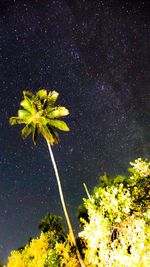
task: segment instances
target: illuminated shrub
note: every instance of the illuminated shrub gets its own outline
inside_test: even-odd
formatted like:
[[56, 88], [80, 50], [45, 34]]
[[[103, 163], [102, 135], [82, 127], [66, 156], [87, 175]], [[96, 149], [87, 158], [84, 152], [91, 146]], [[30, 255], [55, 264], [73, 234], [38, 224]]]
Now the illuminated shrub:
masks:
[[24, 249], [16, 251], [12, 251], [10, 257], [8, 258], [8, 262], [7, 267], [78, 267], [80, 266], [78, 260], [76, 256], [76, 252], [74, 248], [70, 243], [69, 238], [64, 241], [64, 243], [59, 242], [58, 235], [57, 237], [56, 232], [49, 231], [49, 232], [44, 233], [42, 232], [39, 238], [35, 239], [32, 239], [29, 245], [26, 245]]
[[10, 257], [8, 259], [8, 265], [6, 266], [11, 267], [19, 267], [23, 266], [21, 267], [26, 267], [25, 263], [24, 262], [23, 255], [18, 251], [12, 251]]
[[10, 256], [8, 260], [8, 264], [7, 267], [33, 267], [37, 266], [38, 267], [42, 267], [46, 266], [45, 264], [47, 257], [50, 257], [53, 251], [52, 247], [51, 249], [49, 245], [54, 244], [55, 236], [56, 235], [52, 232], [44, 233], [42, 232], [39, 238], [35, 239], [32, 239], [29, 245], [26, 245], [24, 249], [19, 251], [12, 251]]
[[85, 252], [85, 261], [88, 266], [95, 266], [102, 267], [100, 266], [123, 267], [145, 267], [150, 266], [150, 189], [150, 163], [139, 159], [132, 163], [131, 162], [132, 168], [129, 169], [130, 173], [130, 176], [126, 178], [122, 176], [118, 176], [113, 179], [109, 179], [105, 176], [101, 177], [101, 181], [99, 186], [95, 188], [93, 196], [89, 199], [84, 199], [84, 205], [88, 212], [89, 222], [83, 219], [82, 218], [83, 230], [80, 234], [84, 241], [86, 246]]
[[61, 262], [60, 266], [63, 267], [80, 267], [80, 266], [76, 253], [74, 246], [71, 246], [71, 239], [69, 235], [66, 241], [67, 242], [61, 243], [57, 243], [56, 246], [56, 250], [61, 260]]

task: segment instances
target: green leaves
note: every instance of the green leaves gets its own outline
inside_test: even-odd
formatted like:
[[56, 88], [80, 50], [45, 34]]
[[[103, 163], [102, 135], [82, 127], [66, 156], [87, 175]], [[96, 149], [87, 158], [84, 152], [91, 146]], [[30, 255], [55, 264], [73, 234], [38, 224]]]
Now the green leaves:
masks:
[[59, 136], [55, 129], [56, 128], [62, 131], [69, 131], [69, 127], [67, 125], [64, 121], [58, 119], [69, 114], [69, 110], [64, 107], [60, 106], [54, 106], [59, 94], [55, 91], [50, 92], [48, 93], [46, 89], [41, 89], [35, 94], [29, 91], [23, 91], [24, 99], [20, 103], [21, 109], [18, 110], [18, 117], [11, 117], [9, 121], [11, 125], [20, 124], [24, 124], [26, 125], [22, 130], [21, 134], [24, 139], [31, 134], [34, 144], [36, 144], [37, 138], [40, 132], [46, 140], [51, 144], [56, 144], [59, 140]]
[[49, 105], [53, 106], [57, 100], [57, 99], [59, 95], [56, 91], [53, 91], [49, 93], [48, 96], [47, 100]]
[[48, 127], [47, 126], [39, 125], [39, 129], [43, 136], [50, 144], [54, 144], [55, 142], [55, 138], [51, 133]]
[[23, 124], [27, 124], [28, 122], [28, 118], [23, 118], [15, 117], [11, 117], [9, 120], [10, 125]]
[[56, 107], [55, 109], [51, 109], [50, 112], [47, 113], [47, 117], [50, 118], [57, 118], [61, 117], [66, 116], [69, 114], [69, 110], [64, 107]]
[[43, 125], [46, 125], [48, 123], [48, 119], [46, 117], [42, 116], [41, 117], [40, 116], [38, 120], [39, 122], [40, 123]]
[[31, 114], [29, 111], [25, 110], [18, 110], [18, 117], [20, 117], [21, 118], [30, 116]]
[[[150, 259], [149, 255], [150, 249], [150, 181], [150, 162], [140, 159], [138, 159], [131, 163], [132, 168], [129, 169], [130, 173], [129, 177], [127, 177], [120, 175], [113, 177], [104, 176], [100, 178], [100, 184], [94, 188], [94, 192], [90, 199], [84, 199], [84, 207], [86, 208], [86, 212], [88, 216], [88, 220], [81, 219], [83, 230], [79, 235], [82, 238], [86, 245], [84, 252], [86, 262], [88, 266], [106, 266], [110, 267], [115, 266], [128, 266], [133, 267], [144, 266], [150, 266]], [[134, 185], [129, 181], [134, 180]]]
[[34, 94], [32, 92], [24, 90], [23, 93], [24, 98], [26, 98], [26, 97], [31, 100], [34, 99]]
[[27, 99], [29, 98], [25, 98], [24, 100], [20, 102], [20, 105], [26, 110], [30, 111], [32, 107], [31, 102]]
[[70, 130], [66, 123], [64, 121], [58, 120], [49, 120], [48, 123], [49, 125], [59, 129], [59, 130], [64, 131], [69, 131]]
[[39, 99], [42, 100], [47, 98], [47, 90], [46, 89], [42, 89], [38, 91], [36, 95], [36, 97], [37, 95]]
[[34, 143], [35, 146], [36, 144], [39, 133], [39, 130], [37, 125], [35, 124], [33, 124], [32, 129], [32, 139]]
[[23, 139], [27, 138], [28, 136], [28, 134], [29, 136], [32, 130], [32, 128], [30, 124], [28, 124], [22, 129], [21, 134]]

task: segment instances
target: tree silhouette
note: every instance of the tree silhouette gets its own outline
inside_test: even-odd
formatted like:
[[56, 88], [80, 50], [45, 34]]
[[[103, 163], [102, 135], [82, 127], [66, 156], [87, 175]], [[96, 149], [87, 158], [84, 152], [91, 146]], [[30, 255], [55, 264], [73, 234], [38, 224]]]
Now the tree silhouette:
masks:
[[44, 216], [45, 217], [41, 219], [38, 225], [38, 228], [45, 233], [49, 231], [55, 231], [57, 236], [63, 241], [65, 240], [65, 232], [64, 225], [62, 223], [62, 217], [57, 215], [48, 213], [48, 214]]

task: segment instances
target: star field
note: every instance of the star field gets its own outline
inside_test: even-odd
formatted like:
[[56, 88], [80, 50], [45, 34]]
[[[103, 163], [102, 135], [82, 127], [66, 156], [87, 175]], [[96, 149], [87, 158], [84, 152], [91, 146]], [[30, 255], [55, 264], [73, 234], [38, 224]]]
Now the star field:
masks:
[[100, 175], [106, 172], [111, 175], [126, 173], [129, 161], [142, 157], [150, 158], [150, 115], [149, 60], [148, 56], [149, 44], [149, 8], [148, 1], [122, 1], [62, 0], [50, 1], [46, 0], [24, 1], [8, 1], [0, 1], [0, 89], [0, 112], [1, 116], [0, 123], [0, 189], [0, 261], [6, 262], [7, 257], [12, 249], [16, 249], [27, 242], [29, 238], [38, 235], [38, 221], [48, 212], [63, 215], [56, 182], [45, 141], [41, 138], [35, 147], [29, 137], [25, 142], [21, 139], [19, 126], [13, 127], [8, 124], [9, 117], [17, 114], [23, 90], [29, 90], [36, 92], [40, 87], [49, 90], [56, 90], [60, 94], [58, 104], [65, 106], [70, 110], [70, 115], [66, 120], [72, 131], [60, 134], [61, 142], [53, 148], [54, 154], [58, 165], [68, 209], [75, 229], [79, 228], [75, 215], [78, 205], [82, 203], [82, 198], [87, 196], [82, 185], [84, 181], [91, 192], [98, 181]]

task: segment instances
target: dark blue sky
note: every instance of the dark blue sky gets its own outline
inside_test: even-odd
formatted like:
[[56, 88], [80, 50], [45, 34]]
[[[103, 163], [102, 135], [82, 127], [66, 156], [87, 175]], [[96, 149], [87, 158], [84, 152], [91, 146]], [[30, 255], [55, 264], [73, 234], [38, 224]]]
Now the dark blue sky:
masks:
[[0, 123], [0, 239], [0, 260], [5, 261], [10, 251], [26, 243], [30, 236], [35, 236], [38, 232], [38, 221], [48, 212], [62, 214], [58, 191], [46, 143], [41, 137], [35, 147], [30, 138], [25, 141], [21, 139], [19, 126], [11, 127], [8, 122], [10, 116], [16, 115], [22, 96], [22, 90], [30, 90], [35, 92], [40, 88], [59, 91], [60, 95], [58, 103], [67, 107], [70, 111], [70, 116], [66, 119], [72, 131], [66, 134], [61, 133], [61, 142], [53, 148], [61, 177], [66, 200], [75, 228], [77, 228], [77, 220], [74, 216], [78, 206], [86, 195], [82, 185], [85, 181], [90, 191], [104, 172], [113, 175], [126, 172], [129, 161], [142, 157], [150, 158], [150, 102], [148, 44], [149, 10], [148, 1], [122, 1], [62, 0], [50, 1], [46, 0], [24, 1], [0, 0], [0, 112], [1, 116]]

